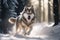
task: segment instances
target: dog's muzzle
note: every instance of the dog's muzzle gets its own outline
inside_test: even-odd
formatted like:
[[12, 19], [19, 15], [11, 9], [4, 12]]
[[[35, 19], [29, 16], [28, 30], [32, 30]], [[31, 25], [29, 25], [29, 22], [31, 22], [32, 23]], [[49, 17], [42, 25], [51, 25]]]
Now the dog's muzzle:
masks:
[[28, 16], [28, 20], [30, 20], [30, 18], [32, 17]]

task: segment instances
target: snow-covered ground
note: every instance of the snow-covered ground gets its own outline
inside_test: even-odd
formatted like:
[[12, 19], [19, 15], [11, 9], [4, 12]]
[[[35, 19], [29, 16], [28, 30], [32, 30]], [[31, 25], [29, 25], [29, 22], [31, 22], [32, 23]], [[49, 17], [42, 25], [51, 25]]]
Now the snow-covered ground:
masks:
[[40, 40], [40, 38], [34, 38], [24, 37], [20, 35], [18, 35], [18, 34], [14, 36], [7, 34], [0, 34], [0, 40]]
[[32, 37], [25, 37], [17, 34], [14, 36], [7, 34], [0, 34], [0, 40], [60, 40], [60, 23], [54, 27], [43, 27], [43, 28], [40, 32], [40, 38]]

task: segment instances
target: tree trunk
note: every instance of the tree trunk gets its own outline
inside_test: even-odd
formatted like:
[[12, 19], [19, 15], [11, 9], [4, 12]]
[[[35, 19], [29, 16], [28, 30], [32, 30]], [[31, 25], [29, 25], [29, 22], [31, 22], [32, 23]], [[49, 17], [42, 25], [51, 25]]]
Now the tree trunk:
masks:
[[39, 22], [46, 22], [48, 25], [49, 23], [52, 24], [53, 23], [54, 25], [54, 20], [53, 7], [53, 0], [34, 0], [36, 1], [32, 0], [31, 1], [31, 3], [34, 7], [36, 15], [36, 20]]

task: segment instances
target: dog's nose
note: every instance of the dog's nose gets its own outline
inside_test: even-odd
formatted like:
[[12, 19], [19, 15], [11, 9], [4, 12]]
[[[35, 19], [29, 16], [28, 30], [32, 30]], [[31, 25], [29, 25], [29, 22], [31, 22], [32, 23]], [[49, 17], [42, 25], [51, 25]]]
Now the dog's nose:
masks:
[[28, 20], [30, 20], [30, 18], [32, 17], [28, 16]]

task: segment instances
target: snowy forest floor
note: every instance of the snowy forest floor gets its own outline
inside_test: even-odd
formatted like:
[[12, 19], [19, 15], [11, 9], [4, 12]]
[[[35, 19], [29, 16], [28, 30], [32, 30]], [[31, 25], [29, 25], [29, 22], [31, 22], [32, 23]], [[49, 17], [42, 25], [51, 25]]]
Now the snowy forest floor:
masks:
[[47, 37], [42, 36], [42, 38], [29, 37], [24, 37], [20, 35], [16, 34], [15, 36], [12, 36], [8, 34], [0, 34], [0, 40], [60, 40], [60, 23], [54, 27], [47, 27], [43, 28], [44, 30], [40, 32], [44, 32], [42, 33]]

